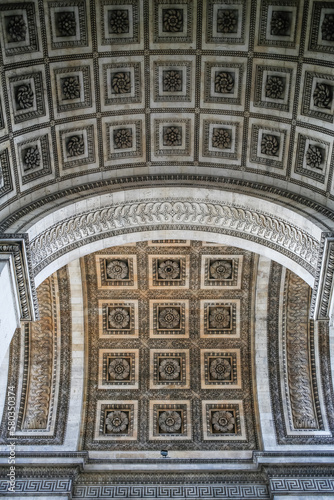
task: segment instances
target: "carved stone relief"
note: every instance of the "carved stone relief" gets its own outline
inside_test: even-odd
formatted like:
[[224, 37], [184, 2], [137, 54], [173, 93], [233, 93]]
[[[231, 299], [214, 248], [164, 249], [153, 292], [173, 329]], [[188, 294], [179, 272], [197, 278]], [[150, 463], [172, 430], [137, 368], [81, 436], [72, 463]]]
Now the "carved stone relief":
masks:
[[[88, 335], [90, 346], [88, 403], [85, 424], [84, 448], [92, 450], [107, 450], [107, 444], [111, 439], [115, 450], [136, 452], [173, 446], [180, 450], [213, 449], [215, 442], [227, 449], [251, 449], [256, 440], [251, 401], [250, 373], [251, 367], [246, 359], [250, 332], [248, 326], [252, 277], [252, 256], [247, 251], [235, 256], [229, 247], [209, 247], [194, 241], [175, 247], [171, 241], [115, 247], [85, 258], [85, 268], [89, 308]], [[219, 286], [202, 287], [200, 280], [208, 261], [209, 273]], [[119, 285], [131, 278], [133, 264], [137, 260], [137, 288], [126, 288]], [[99, 285], [107, 280], [111, 282], [106, 288]], [[232, 286], [220, 286], [224, 281]]]

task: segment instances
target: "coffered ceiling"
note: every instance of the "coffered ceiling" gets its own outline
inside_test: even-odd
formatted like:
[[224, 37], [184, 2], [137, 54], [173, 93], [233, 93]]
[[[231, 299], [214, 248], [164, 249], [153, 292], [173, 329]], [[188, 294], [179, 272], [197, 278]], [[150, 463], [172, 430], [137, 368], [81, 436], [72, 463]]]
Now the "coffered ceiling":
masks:
[[139, 0], [76, 0], [15, 3], [5, 0], [0, 5], [2, 78], [0, 113], [0, 190], [3, 214], [9, 213], [9, 203], [15, 208], [46, 194], [123, 175], [201, 173], [278, 186], [329, 205], [332, 199], [334, 79], [333, 70], [334, 35], [333, 21], [334, 3], [328, 1], [222, 0], [195, 1]]
[[87, 368], [87, 401], [84, 422], [84, 437], [83, 448], [88, 450], [141, 453], [160, 449], [198, 451], [223, 450], [250, 450], [258, 448], [258, 440], [256, 428], [251, 346], [253, 333], [251, 312], [254, 283], [254, 255], [243, 250], [197, 241], [175, 240], [155, 240], [130, 246], [115, 247], [86, 257], [82, 269], [87, 291], [87, 348], [90, 353]]

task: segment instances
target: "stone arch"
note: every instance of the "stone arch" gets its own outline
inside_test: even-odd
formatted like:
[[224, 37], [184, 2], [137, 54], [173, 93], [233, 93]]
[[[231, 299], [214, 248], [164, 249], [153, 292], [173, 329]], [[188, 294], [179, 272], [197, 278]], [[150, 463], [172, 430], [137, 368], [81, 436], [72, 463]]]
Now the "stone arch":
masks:
[[248, 195], [212, 189], [198, 189], [190, 187], [176, 188], [160, 188], [150, 189], [135, 189], [112, 194], [101, 194], [57, 209], [22, 228], [29, 235], [35, 279], [37, 285], [58, 268], [83, 255], [110, 246], [147, 239], [178, 238], [195, 238], [245, 248], [273, 259], [295, 272], [313, 287], [319, 253], [322, 228], [296, 211], [263, 199], [259, 210], [257, 199]]

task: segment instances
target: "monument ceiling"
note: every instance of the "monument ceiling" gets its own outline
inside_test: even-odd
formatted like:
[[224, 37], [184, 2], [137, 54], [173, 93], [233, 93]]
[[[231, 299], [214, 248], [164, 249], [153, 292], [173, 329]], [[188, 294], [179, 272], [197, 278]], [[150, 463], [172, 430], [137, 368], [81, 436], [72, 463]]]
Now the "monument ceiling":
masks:
[[155, 240], [134, 245], [114, 247], [84, 258], [83, 279], [86, 284], [87, 332], [87, 348], [89, 352], [83, 449], [139, 452], [165, 449], [203, 451], [203, 458], [206, 450], [249, 450], [258, 448], [252, 357], [252, 303], [254, 291], [254, 255], [239, 249], [196, 241], [176, 240]]
[[197, 174], [236, 182], [265, 192], [275, 185], [277, 194], [289, 191], [328, 206], [332, 204], [334, 78], [333, 73], [334, 32], [333, 24], [334, 3], [325, 1], [231, 0], [227, 1], [103, 0], [90, 3], [86, 0], [13, 2], [5, 0], [0, 5], [1, 71], [0, 136], [0, 194], [3, 219], [20, 207], [30, 211], [38, 199], [41, 205], [58, 192], [58, 200], [81, 191], [107, 188], [113, 178], [132, 176], [132, 181], [145, 180], [142, 176], [179, 174], [180, 183], [184, 176]]

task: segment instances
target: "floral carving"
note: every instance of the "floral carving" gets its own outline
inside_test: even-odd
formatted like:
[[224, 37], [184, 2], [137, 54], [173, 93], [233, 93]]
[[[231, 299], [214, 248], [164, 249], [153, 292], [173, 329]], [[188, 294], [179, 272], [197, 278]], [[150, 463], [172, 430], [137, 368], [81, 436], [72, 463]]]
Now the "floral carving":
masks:
[[167, 146], [181, 146], [182, 144], [182, 131], [181, 127], [172, 126], [170, 127], [164, 127], [163, 140], [164, 145]]
[[265, 88], [265, 91], [266, 97], [273, 99], [283, 99], [284, 89], [285, 89], [284, 80], [283, 78], [276, 76], [268, 76]]
[[179, 361], [175, 359], [164, 359], [160, 364], [159, 366], [159, 370], [160, 378], [164, 380], [175, 380], [179, 378], [180, 373], [181, 369]]
[[116, 308], [112, 310], [111, 311], [108, 318], [110, 327], [116, 329], [121, 328], [125, 328], [128, 326], [130, 321], [130, 317], [126, 309], [122, 308]]
[[167, 260], [165, 261], [160, 263], [159, 267], [158, 268], [158, 274], [160, 279], [176, 279], [179, 277], [180, 271], [179, 262], [177, 261]]
[[112, 86], [114, 93], [119, 94], [129, 93], [131, 90], [131, 82], [130, 73], [128, 72], [118, 72], [112, 76]]
[[234, 80], [231, 74], [227, 72], [223, 71], [223, 72], [216, 73], [215, 78], [215, 91], [218, 93], [229, 93], [233, 91], [234, 85]]
[[117, 34], [128, 33], [129, 31], [129, 21], [128, 10], [122, 9], [118, 9], [120, 10], [112, 10], [110, 13], [109, 23], [110, 29], [110, 33]]
[[231, 320], [229, 308], [218, 308], [210, 311], [209, 320], [210, 328], [229, 328], [230, 326], [230, 320]]
[[111, 433], [120, 433], [125, 431], [126, 430], [129, 423], [128, 417], [126, 413], [121, 411], [112, 411], [114, 412], [109, 412], [107, 418], [106, 416], [105, 422], [106, 430]]
[[306, 156], [306, 164], [312, 168], [319, 169], [321, 169], [320, 164], [321, 166], [322, 160], [322, 154], [321, 149], [314, 145], [310, 145], [307, 151]]
[[83, 154], [85, 149], [84, 142], [82, 136], [71, 136], [68, 141], [66, 146], [67, 150], [68, 156], [72, 157], [75, 156], [79, 156]]
[[30, 357], [29, 370], [29, 382], [26, 399], [26, 407], [23, 425], [23, 429], [47, 429], [49, 415], [52, 411], [54, 396], [52, 389], [52, 380], [54, 357], [56, 319], [57, 315], [53, 276], [50, 276], [38, 287], [37, 292], [40, 314], [40, 320], [30, 323], [30, 330], [29, 353]]
[[159, 417], [159, 426], [160, 428], [163, 432], [172, 433], [179, 431], [181, 429], [182, 421], [181, 417], [179, 413], [175, 411], [166, 411], [162, 413], [161, 413]]
[[174, 92], [181, 91], [182, 89], [182, 72], [180, 71], [170, 70], [172, 71], [164, 71], [163, 82], [163, 87], [164, 91]]
[[73, 99], [80, 98], [80, 87], [79, 78], [77, 77], [69, 77], [64, 79], [63, 78], [62, 86], [62, 90], [64, 95], [64, 99]]
[[117, 380], [123, 380], [127, 378], [128, 378], [130, 371], [130, 366], [127, 360], [123, 358], [117, 358], [110, 362], [108, 369], [111, 378]]
[[212, 142], [212, 146], [221, 149], [227, 149], [231, 147], [231, 134], [228, 130], [220, 128], [215, 128], [213, 131]]
[[114, 143], [116, 148], [121, 149], [131, 148], [132, 146], [132, 131], [133, 130], [129, 129], [124, 128], [126, 129], [119, 129], [114, 131]]
[[24, 21], [23, 16], [17, 15], [18, 16], [14, 16], [10, 17], [7, 27], [8, 39], [9, 42], [21, 42], [25, 40], [26, 36], [27, 27]]
[[214, 430], [219, 432], [226, 433], [230, 433], [234, 430], [235, 420], [235, 419], [232, 413], [227, 411], [217, 411], [212, 414], [211, 422]]
[[166, 308], [161, 311], [159, 315], [159, 320], [158, 318], [159, 323], [163, 328], [167, 328], [171, 329], [174, 328], [179, 325], [180, 321], [180, 315], [176, 308]]
[[329, 14], [325, 14], [321, 28], [322, 34], [322, 40], [329, 41], [334, 41], [334, 13], [327, 13]]
[[271, 27], [271, 35], [278, 36], [287, 36], [289, 32], [290, 24], [289, 16], [288, 16], [286, 12], [282, 11], [273, 11], [270, 25]]
[[233, 33], [237, 33], [238, 15], [238, 10], [231, 10], [219, 9], [217, 15], [217, 32], [226, 34]]
[[317, 83], [315, 89], [314, 88], [313, 98], [314, 104], [316, 107], [323, 108], [329, 108], [332, 100], [332, 90], [330, 86], [326, 84], [322, 83]]
[[39, 166], [41, 161], [40, 154], [38, 146], [32, 146], [25, 151], [24, 158], [25, 170], [29, 170], [40, 167]]
[[270, 156], [278, 156], [279, 145], [279, 138], [276, 136], [267, 134], [263, 134], [261, 142], [261, 153]]
[[228, 279], [232, 277], [232, 266], [231, 262], [224, 260], [217, 260], [217, 261], [210, 265], [210, 276], [215, 279]]
[[16, 91], [16, 99], [18, 106], [22, 109], [26, 109], [32, 107], [34, 102], [34, 94], [31, 88], [31, 84], [23, 84], [18, 87]]
[[65, 37], [70, 36], [75, 36], [76, 34], [76, 23], [75, 14], [72, 10], [67, 12], [62, 12], [58, 14], [57, 19], [57, 27], [59, 32], [61, 36]]
[[211, 361], [209, 369], [210, 371], [211, 378], [219, 380], [229, 379], [232, 368], [231, 365], [227, 359], [223, 358], [217, 358], [212, 361]]
[[166, 32], [179, 32], [183, 31], [183, 10], [181, 9], [168, 9], [163, 11], [163, 31]]
[[118, 260], [114, 260], [110, 262], [109, 262], [106, 267], [106, 273], [109, 279], [115, 280], [124, 279], [127, 277], [129, 270], [128, 266], [125, 262]]

